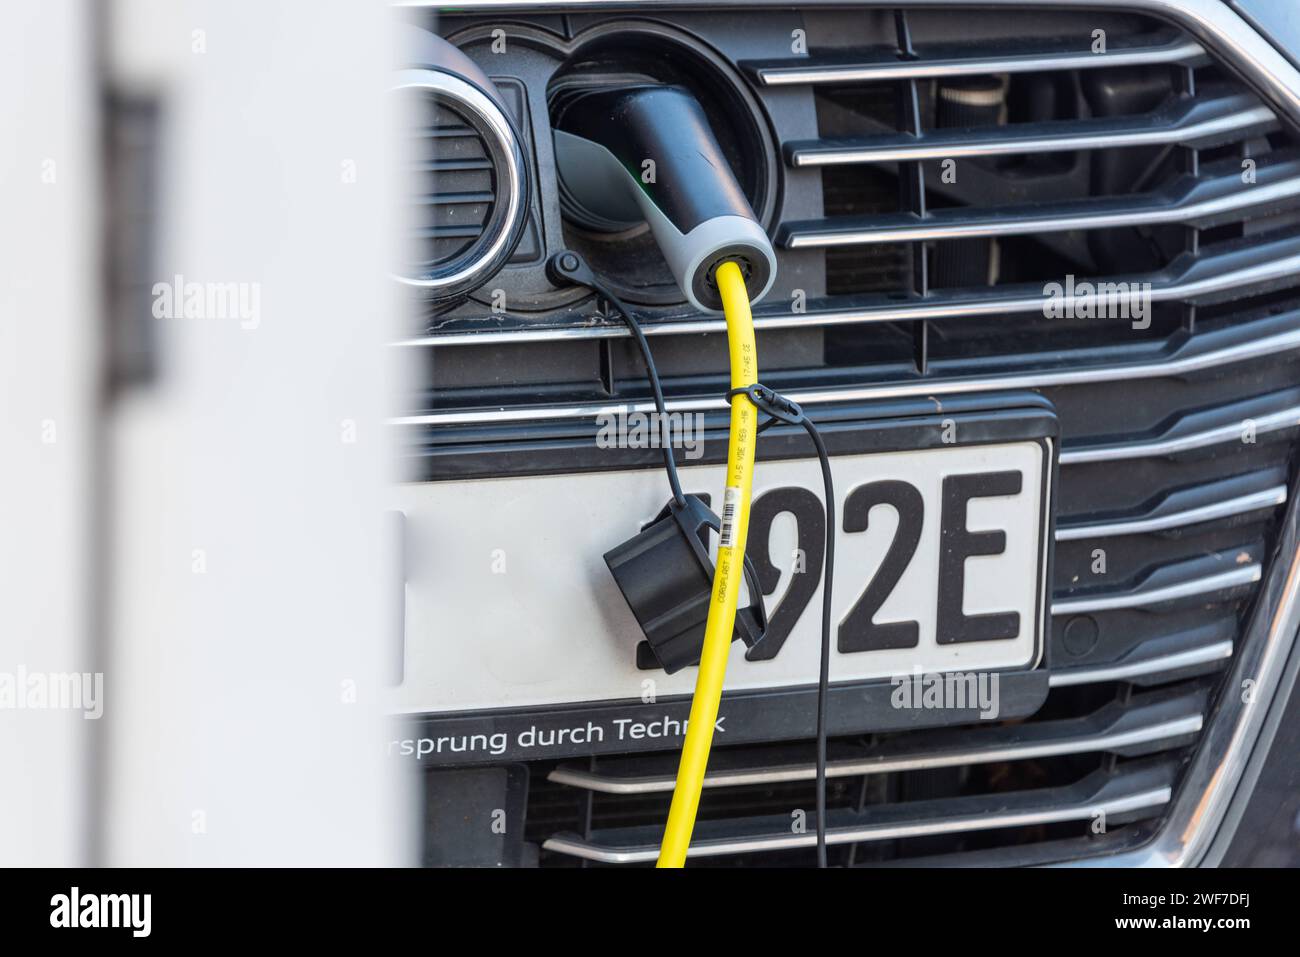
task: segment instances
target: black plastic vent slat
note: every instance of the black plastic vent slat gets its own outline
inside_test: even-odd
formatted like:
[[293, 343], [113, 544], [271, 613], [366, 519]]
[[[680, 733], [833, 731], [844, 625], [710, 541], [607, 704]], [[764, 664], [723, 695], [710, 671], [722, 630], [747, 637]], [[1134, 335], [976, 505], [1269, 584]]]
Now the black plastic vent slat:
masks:
[[457, 110], [435, 98], [424, 105], [430, 120], [410, 132], [419, 142], [413, 167], [421, 185], [412, 193], [412, 214], [408, 234], [415, 242], [416, 254], [412, 265], [431, 270], [454, 260], [472, 246], [482, 235], [496, 202], [494, 165], [480, 133]]

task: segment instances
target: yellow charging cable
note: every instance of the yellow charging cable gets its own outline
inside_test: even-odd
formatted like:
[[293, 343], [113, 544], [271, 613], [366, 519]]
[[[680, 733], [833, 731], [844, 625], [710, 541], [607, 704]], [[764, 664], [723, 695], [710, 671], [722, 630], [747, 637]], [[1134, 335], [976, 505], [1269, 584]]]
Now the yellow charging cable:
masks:
[[[685, 861], [697, 813], [730, 652], [742, 578], [757, 437], [758, 411], [746, 395], [736, 394], [731, 404], [730, 432], [722, 527], [698, 676], [671, 805], [657, 867], [682, 867]], [[723, 304], [729, 346], [731, 389], [744, 388], [757, 383], [757, 358], [750, 303], [741, 270], [736, 263], [728, 261], [717, 268], [715, 276]]]

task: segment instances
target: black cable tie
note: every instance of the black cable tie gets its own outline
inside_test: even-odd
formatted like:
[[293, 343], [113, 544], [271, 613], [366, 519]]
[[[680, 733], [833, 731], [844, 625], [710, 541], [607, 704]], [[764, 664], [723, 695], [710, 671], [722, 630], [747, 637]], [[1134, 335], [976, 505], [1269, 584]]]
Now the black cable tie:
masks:
[[766, 429], [774, 420], [793, 425], [802, 425], [805, 418], [801, 405], [778, 393], [774, 390], [759, 383], [748, 386], [729, 390], [725, 396], [729, 405], [734, 395], [745, 394], [757, 408], [772, 418], [759, 429]]

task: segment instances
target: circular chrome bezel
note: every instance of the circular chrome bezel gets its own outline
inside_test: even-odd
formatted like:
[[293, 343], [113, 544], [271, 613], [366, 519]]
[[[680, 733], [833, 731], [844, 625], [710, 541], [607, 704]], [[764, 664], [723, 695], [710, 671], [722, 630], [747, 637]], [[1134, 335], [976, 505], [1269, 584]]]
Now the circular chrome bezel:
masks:
[[453, 73], [429, 69], [409, 69], [398, 72], [392, 89], [422, 91], [447, 100], [472, 123], [483, 139], [494, 164], [496, 204], [482, 235], [468, 250], [452, 260], [452, 271], [442, 275], [417, 276], [393, 274], [399, 282], [434, 299], [448, 299], [470, 292], [506, 264], [521, 236], [527, 205], [527, 181], [523, 151], [513, 125], [495, 99], [474, 84]]

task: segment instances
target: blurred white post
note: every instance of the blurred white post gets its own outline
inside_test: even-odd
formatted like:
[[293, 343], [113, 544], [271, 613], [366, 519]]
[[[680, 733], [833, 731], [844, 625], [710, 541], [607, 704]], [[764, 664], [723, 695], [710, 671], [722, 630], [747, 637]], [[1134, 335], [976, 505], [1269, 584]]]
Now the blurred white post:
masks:
[[197, 319], [158, 287], [161, 378], [152, 389], [131, 394], [112, 421], [112, 610], [107, 679], [111, 690], [102, 828], [104, 861], [111, 864], [373, 864], [414, 862], [417, 852], [403, 825], [411, 823], [383, 751], [388, 736], [380, 705], [385, 663], [391, 659], [396, 567], [384, 509], [392, 456], [383, 421], [395, 405], [387, 365], [396, 301], [389, 271], [398, 151], [391, 127], [391, 12], [371, 0], [265, 2], [117, 0], [109, 27], [109, 72], [117, 89], [158, 93], [163, 109], [157, 283], [238, 289], [240, 304]]
[[[0, 593], [0, 669], [103, 670], [104, 712], [99, 722], [71, 712], [0, 712], [0, 862], [177, 865], [415, 863], [411, 793], [386, 759], [381, 693], [394, 646], [393, 609], [400, 586], [386, 507], [393, 459], [383, 420], [396, 406], [387, 342], [394, 336], [395, 291], [388, 277], [398, 150], [391, 126], [391, 11], [373, 0], [209, 0], [34, 0], [10, 11], [11, 28], [0, 32], [0, 142], [0, 375], [4, 380]], [[97, 407], [104, 288], [99, 261], [100, 96], [108, 90], [156, 98], [161, 110], [151, 304], [144, 319], [155, 336], [157, 377]], [[55, 163], [56, 182], [42, 184], [47, 159]], [[58, 441], [42, 442], [51, 421]]]
[[10, 683], [0, 711], [0, 865], [62, 865], [87, 863], [90, 853], [90, 741], [95, 722], [79, 711], [14, 707], [19, 675], [94, 671], [95, 656], [89, 640], [93, 556], [90, 552], [99, 331], [98, 187], [99, 161], [97, 80], [92, 31], [95, 19], [91, 0], [47, 0], [5, 6], [7, 27], [0, 31], [0, 679]]

